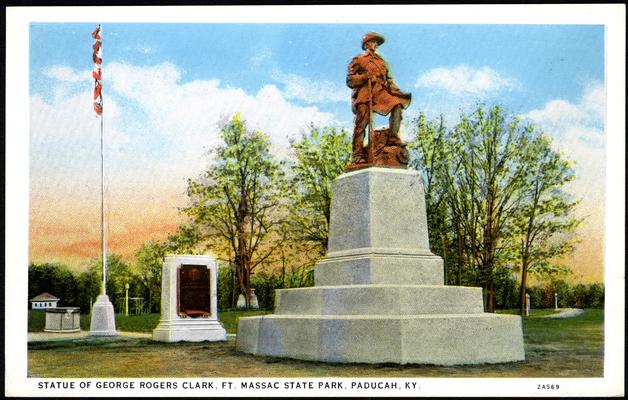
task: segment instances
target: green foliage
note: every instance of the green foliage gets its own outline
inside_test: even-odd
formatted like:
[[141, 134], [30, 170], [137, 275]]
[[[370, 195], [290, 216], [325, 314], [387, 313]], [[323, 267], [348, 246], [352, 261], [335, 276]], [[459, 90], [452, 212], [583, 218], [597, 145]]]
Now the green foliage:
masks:
[[268, 310], [274, 309], [275, 303], [275, 291], [278, 289], [290, 288], [309, 287], [314, 286], [314, 272], [312, 268], [306, 267], [302, 267], [287, 271], [284, 269], [275, 271], [271, 273], [264, 271], [255, 275], [252, 281], [260, 308]]
[[558, 293], [558, 308], [603, 308], [604, 304], [604, 285], [600, 283], [581, 284], [570, 285], [563, 280], [555, 280], [550, 284], [542, 286], [538, 285], [528, 287], [526, 292], [530, 294], [531, 308], [554, 308], [555, 304], [554, 294]]
[[[38, 264], [30, 263], [28, 270], [28, 300], [34, 297], [45, 292], [55, 296], [60, 299], [58, 306], [76, 306], [80, 299], [78, 298], [76, 289], [78, 285], [77, 279], [71, 271], [61, 264], [51, 263]], [[28, 305], [30, 308], [30, 301]]]
[[480, 105], [471, 113], [462, 115], [453, 129], [447, 129], [442, 117], [436, 121], [426, 121], [423, 114], [415, 121], [416, 137], [408, 143], [411, 166], [421, 171], [425, 190], [431, 249], [443, 258], [447, 267], [446, 283], [460, 285], [482, 285], [488, 295], [488, 308], [490, 312], [496, 304], [514, 304], [508, 286], [510, 282], [500, 278], [499, 268], [514, 263], [522, 273], [524, 286], [528, 272], [545, 278], [567, 273], [566, 268], [551, 262], [557, 257], [571, 251], [575, 242], [571, 234], [580, 222], [571, 215], [576, 203], [560, 190], [563, 184], [573, 179], [573, 171], [560, 154], [553, 150], [548, 136], [536, 131], [534, 127], [522, 125], [517, 117], [507, 116], [499, 105], [490, 108]]
[[493, 276], [493, 279], [496, 284], [496, 292], [495, 296], [496, 302], [496, 308], [501, 309], [510, 309], [515, 308], [519, 305], [518, 286], [516, 281], [513, 276], [511, 268], [502, 266], [495, 269]]
[[160, 309], [161, 282], [162, 268], [165, 254], [168, 247], [166, 243], [155, 242], [151, 241], [143, 244], [136, 254], [137, 265], [139, 268], [139, 272], [144, 288], [144, 296], [148, 301], [148, 306], [149, 310], [156, 312]]
[[218, 306], [219, 310], [227, 310], [235, 308], [237, 299], [236, 294], [236, 281], [235, 270], [236, 269], [220, 265], [222, 266], [218, 269], [217, 296]]
[[[29, 280], [28, 285], [29, 299], [43, 292], [47, 292], [60, 298], [59, 306], [79, 306], [83, 314], [89, 313], [91, 304], [96, 301], [96, 297], [100, 294], [102, 285], [102, 260], [91, 260], [89, 268], [85, 271], [77, 274], [73, 273], [63, 266], [58, 264], [29, 264]], [[129, 293], [130, 297], [140, 296], [142, 292], [142, 281], [140, 277], [133, 273], [129, 265], [122, 261], [121, 257], [111, 253], [107, 258], [108, 262], [107, 281], [107, 294], [114, 305], [120, 303], [125, 295], [125, 284], [129, 283]]]
[[596, 283], [589, 285], [588, 290], [587, 302], [587, 306], [593, 308], [604, 308], [604, 285], [599, 283]]
[[79, 283], [77, 296], [79, 300], [78, 305], [81, 309], [81, 313], [89, 313], [92, 305], [96, 300], [97, 296], [100, 294], [102, 285], [102, 276], [101, 272], [93, 268], [91, 268], [79, 274], [77, 278]]
[[575, 307], [579, 308], [583, 308], [588, 302], [588, 292], [587, 288], [584, 284], [580, 283], [574, 287], [573, 292], [573, 303]]
[[225, 255], [231, 264], [235, 266], [239, 292], [248, 293], [250, 287], [250, 276], [259, 265], [270, 262], [282, 243], [281, 227], [283, 220], [280, 210], [287, 193], [283, 170], [270, 153], [270, 141], [268, 136], [258, 131], [247, 131], [244, 120], [237, 114], [222, 129], [220, 134], [223, 144], [214, 149], [215, 163], [211, 166], [196, 180], [189, 179], [187, 193], [191, 204], [184, 210], [199, 230], [201, 239], [218, 254]]
[[[134, 273], [129, 264], [125, 263], [119, 255], [113, 254], [107, 254], [107, 281], [106, 292], [112, 304], [118, 309], [120, 309], [126, 294], [126, 285], [129, 284], [129, 297], [142, 297], [144, 286], [141, 277]], [[83, 276], [89, 289], [90, 297], [90, 302], [96, 301], [96, 297], [100, 294], [100, 288], [102, 284], [102, 259], [97, 259], [90, 262], [89, 270]], [[99, 291], [94, 291], [97, 286]]]
[[46, 314], [45, 310], [28, 310], [28, 332], [42, 332], [45, 327], [45, 314]]
[[223, 311], [219, 313], [219, 318], [228, 334], [236, 334], [240, 317], [245, 317], [261, 315], [269, 314], [269, 311], [263, 310], [256, 310], [238, 311], [233, 310], [229, 311]]
[[338, 175], [342, 174], [351, 156], [351, 139], [346, 131], [338, 131], [333, 128], [320, 129], [312, 126], [308, 135], [303, 135], [299, 141], [292, 143], [293, 154], [296, 161], [291, 167], [292, 181], [291, 200], [289, 204], [290, 218], [290, 227], [293, 239], [313, 245], [319, 255], [324, 253], [327, 248], [331, 208], [332, 190], [332, 182]]
[[567, 283], [563, 280], [558, 279], [553, 281], [552, 285], [554, 293], [558, 293], [558, 297], [557, 299], [559, 308], [569, 308], [574, 302], [573, 291], [573, 287]]
[[130, 314], [128, 316], [121, 313], [116, 313], [116, 328], [121, 331], [130, 332], [140, 332], [151, 333], [157, 326], [162, 315], [158, 313], [151, 313], [135, 315]]
[[[570, 200], [566, 192], [562, 190], [563, 186], [574, 179], [574, 173], [568, 161], [562, 159], [560, 154], [552, 149], [550, 137], [543, 135], [535, 136], [530, 145], [530, 153], [532, 173], [526, 176], [527, 184], [523, 191], [522, 202], [513, 220], [513, 231], [520, 241], [520, 245], [515, 248], [515, 257], [520, 260], [520, 268], [522, 275], [520, 294], [522, 300], [526, 289], [528, 273], [540, 276], [554, 276], [568, 274], [570, 270], [551, 261], [572, 251], [576, 242], [573, 233], [582, 220], [571, 215], [578, 202]], [[521, 312], [523, 316], [524, 310], [522, 305]]]
[[252, 284], [255, 289], [255, 293], [259, 304], [260, 309], [269, 310], [273, 310], [275, 303], [275, 290], [283, 288], [283, 283], [280, 274], [271, 274], [263, 271], [256, 274], [255, 275], [252, 280]]
[[167, 254], [171, 253], [198, 254], [198, 245], [201, 240], [201, 236], [199, 231], [196, 226], [189, 224], [184, 224], [179, 227], [175, 233], [169, 235], [165, 241], [151, 241], [144, 243], [136, 253], [136, 258], [141, 286], [140, 290], [141, 296], [147, 300], [147, 308], [152, 312], [159, 312], [160, 308], [161, 290], [161, 277], [164, 258]]

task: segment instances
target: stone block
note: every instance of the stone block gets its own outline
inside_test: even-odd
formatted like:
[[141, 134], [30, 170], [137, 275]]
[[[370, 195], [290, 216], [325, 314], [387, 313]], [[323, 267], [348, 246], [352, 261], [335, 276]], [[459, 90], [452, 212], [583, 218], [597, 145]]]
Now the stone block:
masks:
[[382, 363], [452, 365], [511, 362], [525, 360], [520, 317], [499, 315], [484, 314], [445, 314], [402, 316], [380, 315], [351, 315], [335, 316], [271, 315], [240, 318], [241, 329], [246, 326], [246, 335], [238, 334], [236, 344], [238, 351], [266, 356], [348, 363]]
[[275, 314], [282, 315], [406, 315], [431, 314], [475, 314], [483, 312], [482, 289], [473, 287], [442, 286], [388, 285], [349, 285], [345, 286], [316, 287], [276, 290], [276, 297]]
[[412, 250], [420, 250], [430, 255], [424, 196], [420, 175], [415, 170], [382, 168], [373, 167], [344, 174], [334, 180], [328, 250], [329, 255], [336, 252], [361, 248], [386, 248]]
[[315, 286], [324, 286], [358, 284], [393, 284], [440, 285], [444, 284], [443, 263], [441, 258], [432, 254], [411, 254], [395, 253], [390, 251], [386, 252], [376, 250], [372, 252], [365, 251], [361, 254], [339, 255], [325, 257], [316, 264], [315, 273]]
[[115, 320], [115, 315], [113, 306], [106, 294], [102, 294], [97, 297], [97, 301], [93, 304], [92, 308], [90, 328], [90, 336], [118, 336], [120, 332], [116, 331]]

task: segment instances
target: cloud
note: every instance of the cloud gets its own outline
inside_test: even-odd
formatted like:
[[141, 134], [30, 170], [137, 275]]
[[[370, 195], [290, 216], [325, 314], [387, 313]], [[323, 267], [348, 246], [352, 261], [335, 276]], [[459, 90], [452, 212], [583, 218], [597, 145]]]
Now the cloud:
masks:
[[543, 108], [530, 111], [522, 115], [523, 119], [529, 120], [544, 129], [562, 144], [570, 146], [583, 145], [595, 149], [603, 149], [605, 145], [605, 125], [606, 93], [603, 84], [598, 82], [589, 84], [578, 101], [572, 102], [562, 99], [555, 99], [547, 102]]
[[319, 104], [331, 102], [349, 102], [350, 96], [350, 90], [343, 83], [338, 83], [322, 79], [319, 80], [292, 73], [284, 73], [274, 58], [272, 51], [267, 48], [261, 48], [250, 60], [251, 67], [255, 69], [263, 68], [270, 71], [270, 79], [280, 85], [284, 97], [289, 100], [298, 100], [308, 104]]
[[296, 99], [301, 100], [308, 104], [331, 102], [347, 102], [350, 97], [350, 90], [344, 85], [339, 85], [327, 80], [314, 80], [295, 74], [288, 74], [275, 70], [272, 75], [275, 80], [285, 85], [284, 90], [285, 97], [289, 99]]
[[[104, 65], [105, 200], [110, 226], [133, 230], [144, 225], [148, 216], [164, 230], [170, 230], [181, 221], [176, 209], [186, 205], [186, 179], [198, 176], [209, 165], [208, 149], [218, 144], [220, 127], [237, 112], [241, 112], [249, 130], [260, 130], [270, 137], [273, 155], [284, 158], [289, 152], [289, 136], [296, 136], [308, 129], [310, 124], [325, 125], [333, 122], [333, 114], [320, 111], [317, 107], [296, 105], [274, 84], [265, 84], [255, 93], [248, 93], [242, 89], [225, 87], [216, 79], [183, 82], [184, 71], [171, 63], [142, 66], [125, 63], [112, 63]], [[75, 242], [97, 238], [97, 232], [70, 237], [65, 235], [56, 242], [38, 232], [46, 226], [97, 227], [99, 223], [100, 191], [100, 120], [92, 110], [92, 82], [88, 72], [61, 66], [46, 69], [51, 79], [48, 94], [32, 95], [30, 99], [30, 205], [31, 257], [64, 257], [69, 252], [76, 255], [79, 249], [93, 250], [86, 241], [76, 249], [68, 246]], [[122, 254], [131, 254], [146, 237], [142, 234], [134, 236], [135, 242], [112, 229], [110, 242], [119, 245], [114, 250]], [[45, 243], [56, 243], [52, 248]], [[73, 79], [85, 75], [86, 79]]]
[[[106, 77], [104, 82], [105, 138], [108, 177], [113, 185], [134, 186], [146, 181], [175, 182], [180, 186], [186, 178], [195, 176], [207, 166], [207, 150], [218, 144], [220, 125], [240, 111], [249, 129], [261, 130], [270, 137], [275, 155], [284, 156], [289, 152], [289, 137], [295, 137], [308, 129], [310, 124], [322, 125], [333, 123], [333, 115], [319, 110], [313, 106], [301, 106], [293, 104], [285, 93], [273, 84], [264, 85], [257, 93], [248, 93], [239, 88], [223, 87], [218, 79], [182, 82], [183, 71], [172, 63], [163, 63], [150, 66], [141, 66], [125, 63], [111, 63], [104, 66]], [[95, 117], [91, 104], [91, 81], [68, 84], [60, 78], [51, 89], [54, 94], [63, 92], [63, 96], [44, 97], [37, 95], [31, 96], [31, 163], [35, 173], [33, 177], [56, 175], [60, 179], [65, 179], [73, 173], [87, 175], [97, 173], [94, 167], [99, 157], [99, 119]], [[81, 75], [81, 72], [57, 65], [50, 73], [59, 78]]]
[[578, 214], [587, 218], [581, 231], [597, 232], [594, 240], [603, 241], [604, 223], [604, 208], [606, 169], [606, 139], [605, 126], [606, 92], [602, 83], [596, 82], [585, 87], [582, 96], [575, 103], [562, 99], [555, 99], [547, 102], [543, 108], [530, 111], [522, 116], [522, 120], [530, 122], [553, 137], [556, 149], [564, 153], [566, 157], [574, 162], [574, 169], [577, 178], [567, 186], [567, 190], [582, 201], [578, 209]]
[[87, 82], [91, 80], [91, 72], [87, 70], [81, 71], [77, 71], [69, 67], [61, 65], [55, 65], [43, 70], [43, 74], [48, 77], [56, 80], [60, 82], [70, 83], [83, 82]]
[[452, 67], [441, 67], [432, 69], [419, 76], [414, 86], [420, 88], [439, 90], [444, 90], [456, 96], [460, 96], [469, 95], [477, 97], [483, 97], [505, 89], [512, 89], [518, 85], [516, 80], [504, 76], [498, 72], [488, 67], [475, 68], [463, 65]]

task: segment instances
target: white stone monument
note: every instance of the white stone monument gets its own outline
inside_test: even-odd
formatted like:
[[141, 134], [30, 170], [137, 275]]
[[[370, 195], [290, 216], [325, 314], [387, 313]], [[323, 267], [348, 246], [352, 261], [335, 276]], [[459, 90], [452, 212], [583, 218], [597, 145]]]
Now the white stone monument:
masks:
[[91, 314], [90, 330], [89, 335], [92, 336], [119, 336], [120, 334], [116, 329], [114, 308], [103, 288], [103, 293], [98, 296], [92, 307]]
[[187, 341], [191, 342], [210, 341], [221, 341], [226, 340], [226, 331], [218, 319], [217, 304], [217, 263], [211, 256], [197, 255], [174, 255], [165, 257], [162, 272], [161, 318], [159, 324], [153, 331], [153, 340], [165, 342]]
[[521, 321], [520, 316], [483, 313], [482, 288], [444, 286], [442, 258], [430, 253], [423, 187], [419, 173], [412, 170], [373, 167], [343, 174], [334, 180], [328, 255], [316, 264], [315, 287], [280, 290], [276, 292], [275, 314], [240, 319], [237, 336], [237, 350], [258, 355], [332, 362], [397, 363], [420, 363], [446, 365], [509, 362], [525, 359]]

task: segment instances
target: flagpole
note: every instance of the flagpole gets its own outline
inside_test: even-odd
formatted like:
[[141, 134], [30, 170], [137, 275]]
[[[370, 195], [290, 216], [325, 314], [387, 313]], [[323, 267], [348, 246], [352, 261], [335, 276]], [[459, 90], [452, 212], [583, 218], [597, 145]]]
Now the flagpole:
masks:
[[93, 106], [96, 113], [100, 116], [101, 168], [101, 233], [103, 276], [101, 292], [92, 308], [90, 331], [90, 336], [118, 336], [115, 326], [115, 313], [114, 308], [106, 294], [107, 272], [106, 224], [105, 205], [105, 170], [104, 161], [105, 151], [104, 128], [103, 96], [102, 93], [102, 62], [101, 27], [99, 24], [96, 29], [92, 34], [95, 40], [93, 47], [94, 51], [93, 57], [94, 65], [94, 69], [93, 74], [95, 81]]
[[[101, 240], [102, 248], [103, 270], [103, 275], [102, 294], [106, 294], [107, 268], [106, 234], [105, 205], [104, 197], [105, 195], [105, 183], [104, 176], [105, 178], [104, 163], [104, 106], [101, 115], [100, 127], [101, 139]], [[103, 104], [102, 93], [101, 96], [101, 105]]]
[[[104, 108], [102, 92], [99, 93], [101, 110], [100, 132], [101, 140], [101, 236], [103, 271], [102, 294], [106, 296], [107, 268], [107, 260], [106, 237], [106, 227], [105, 204], [105, 178], [104, 155], [105, 152], [104, 147]], [[99, 24], [99, 33], [101, 42], [102, 44], [102, 26]], [[101, 61], [103, 58], [103, 50], [101, 45], [99, 49]], [[102, 85], [102, 75], [99, 83]], [[102, 65], [101, 70], [102, 72]]]

